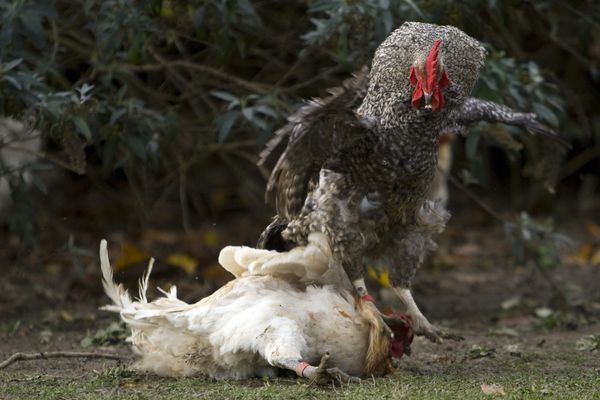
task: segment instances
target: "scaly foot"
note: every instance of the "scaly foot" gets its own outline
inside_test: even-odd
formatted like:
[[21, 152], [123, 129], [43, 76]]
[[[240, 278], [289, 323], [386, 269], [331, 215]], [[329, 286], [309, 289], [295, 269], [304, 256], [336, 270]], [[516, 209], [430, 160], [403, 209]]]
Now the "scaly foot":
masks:
[[412, 328], [415, 334], [424, 336], [431, 341], [435, 343], [442, 343], [444, 339], [447, 339], [456, 341], [465, 340], [462, 336], [448, 332], [437, 327], [431, 324], [424, 316], [420, 315], [421, 316], [411, 316], [413, 320], [413, 324]]
[[311, 383], [321, 384], [338, 383], [360, 383], [361, 379], [357, 377], [349, 375], [338, 368], [334, 367], [326, 367], [330, 356], [328, 352], [322, 357], [318, 367], [308, 365], [304, 365], [300, 375], [305, 377], [310, 380]]

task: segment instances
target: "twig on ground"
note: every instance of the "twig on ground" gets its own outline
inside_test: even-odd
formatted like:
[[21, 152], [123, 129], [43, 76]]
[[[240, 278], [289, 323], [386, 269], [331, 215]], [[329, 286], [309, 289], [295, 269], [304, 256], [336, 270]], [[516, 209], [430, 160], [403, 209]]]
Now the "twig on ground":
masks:
[[35, 360], [53, 358], [100, 358], [117, 360], [121, 360], [127, 357], [114, 354], [87, 352], [79, 352], [59, 351], [57, 352], [22, 353], [18, 351], [0, 364], [0, 370], [5, 368], [18, 361], [27, 360]]

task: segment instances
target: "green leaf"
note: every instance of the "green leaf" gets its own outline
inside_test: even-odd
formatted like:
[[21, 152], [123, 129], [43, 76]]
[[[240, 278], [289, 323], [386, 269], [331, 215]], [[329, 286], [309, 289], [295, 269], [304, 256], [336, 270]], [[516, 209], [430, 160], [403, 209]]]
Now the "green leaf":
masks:
[[426, 18], [421, 10], [413, 0], [404, 0], [406, 4], [408, 4], [410, 8], [412, 8], [419, 17], [424, 18]]
[[533, 106], [534, 112], [542, 119], [554, 127], [559, 127], [559, 120], [556, 114], [549, 108], [543, 104], [539, 103], [534, 103]]
[[77, 131], [78, 132], [89, 142], [92, 140], [92, 133], [87, 123], [83, 118], [79, 117], [74, 117], [72, 121], [73, 121], [74, 124]]
[[114, 125], [123, 115], [127, 113], [127, 109], [123, 108], [121, 108], [114, 111], [113, 112], [109, 120], [109, 125]]
[[254, 108], [252, 107], [245, 107], [247, 108], [243, 108], [241, 111], [243, 115], [248, 121], [252, 121], [254, 117]]
[[264, 115], [266, 115], [276, 119], [277, 118], [279, 117], [277, 113], [271, 107], [267, 105], [261, 104], [262, 105], [257, 105], [254, 109], [255, 111]]
[[479, 131], [470, 132], [466, 139], [465, 145], [465, 149], [467, 157], [471, 160], [475, 158], [477, 154], [480, 135]]
[[229, 111], [220, 117], [218, 123], [219, 128], [218, 135], [218, 142], [223, 143], [227, 138], [233, 126], [238, 118], [239, 114], [237, 111]]
[[210, 92], [210, 94], [224, 101], [229, 102], [236, 102], [240, 103], [238, 97], [228, 92], [224, 91], [216, 90], [214, 90]]
[[144, 141], [138, 137], [129, 134], [126, 138], [126, 142], [127, 146], [134, 155], [142, 160], [146, 160], [146, 146]]
[[5, 73], [11, 70], [19, 65], [23, 60], [23, 58], [19, 58], [14, 60], [13, 60], [3, 65], [2, 70]]
[[17, 90], [22, 90], [23, 87], [22, 86], [20, 82], [12, 76], [3, 76], [3, 80], [7, 81], [8, 82], [14, 86]]

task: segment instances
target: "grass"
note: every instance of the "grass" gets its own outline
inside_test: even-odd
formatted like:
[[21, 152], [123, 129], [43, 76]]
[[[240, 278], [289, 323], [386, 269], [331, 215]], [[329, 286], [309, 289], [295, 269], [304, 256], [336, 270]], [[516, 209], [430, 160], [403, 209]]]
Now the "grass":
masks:
[[0, 400], [17, 399], [145, 399], [189, 399], [204, 398], [212, 400], [223, 399], [373, 399], [478, 399], [498, 396], [482, 394], [481, 384], [495, 384], [502, 387], [508, 399], [546, 399], [550, 398], [571, 399], [600, 399], [600, 376], [597, 371], [572, 368], [557, 375], [548, 375], [535, 370], [503, 375], [497, 373], [465, 374], [466, 370], [445, 369], [444, 373], [427, 373], [412, 371], [404, 371], [393, 377], [365, 380], [361, 384], [347, 385], [340, 387], [317, 387], [295, 379], [256, 379], [248, 381], [218, 381], [201, 378], [187, 378], [171, 379], [135, 373], [121, 368], [111, 368], [80, 378], [65, 379], [46, 376], [36, 376], [25, 378], [13, 372], [5, 371], [0, 373]]

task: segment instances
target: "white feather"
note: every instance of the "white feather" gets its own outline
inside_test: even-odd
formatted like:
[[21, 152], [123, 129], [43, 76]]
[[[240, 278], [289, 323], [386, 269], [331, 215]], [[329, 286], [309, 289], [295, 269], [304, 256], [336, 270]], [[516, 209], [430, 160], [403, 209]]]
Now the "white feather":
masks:
[[319, 282], [328, 269], [331, 255], [326, 236], [321, 233], [311, 233], [308, 238], [308, 245], [297, 247], [287, 252], [281, 252], [235, 246], [227, 246], [220, 252], [219, 263], [227, 270], [237, 277], [252, 275], [266, 275], [305, 282]]

